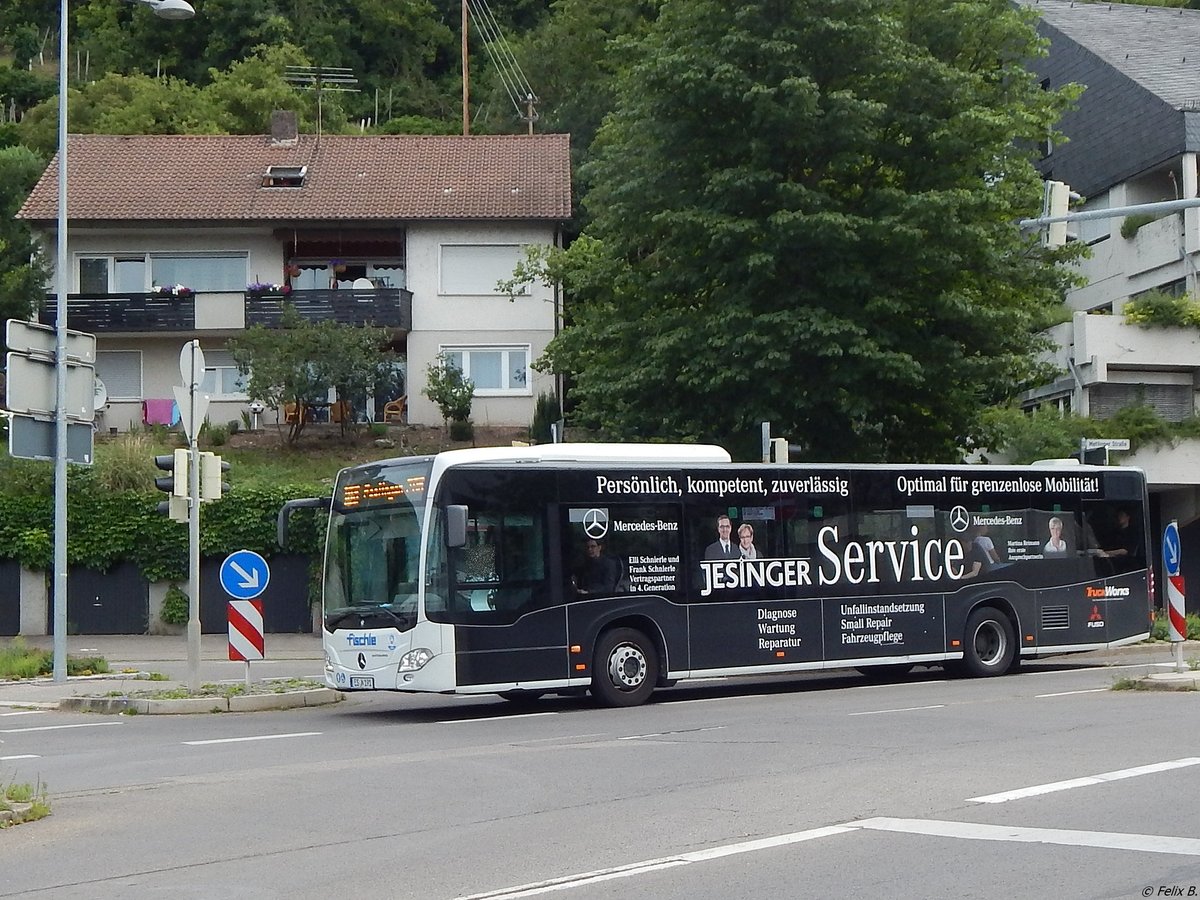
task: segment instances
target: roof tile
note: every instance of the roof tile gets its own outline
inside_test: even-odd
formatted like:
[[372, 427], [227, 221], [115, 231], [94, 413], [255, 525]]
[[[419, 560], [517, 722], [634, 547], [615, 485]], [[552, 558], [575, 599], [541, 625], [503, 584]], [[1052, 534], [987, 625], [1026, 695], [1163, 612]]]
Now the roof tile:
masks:
[[[449, 136], [302, 136], [295, 145], [274, 144], [265, 136], [123, 135], [69, 135], [68, 154], [68, 216], [71, 221], [283, 221], [312, 220], [529, 219], [566, 220], [572, 216], [568, 134]], [[38, 222], [56, 219], [58, 160], [55, 156], [17, 216]], [[308, 166], [303, 188], [262, 188], [262, 175], [272, 166]]]

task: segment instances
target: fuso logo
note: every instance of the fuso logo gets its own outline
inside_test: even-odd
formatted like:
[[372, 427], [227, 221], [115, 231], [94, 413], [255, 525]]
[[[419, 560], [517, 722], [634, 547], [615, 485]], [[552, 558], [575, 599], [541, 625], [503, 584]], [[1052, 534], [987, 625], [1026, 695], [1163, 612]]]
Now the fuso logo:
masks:
[[1104, 627], [1104, 622], [1103, 617], [1099, 609], [1098, 605], [1093, 605], [1088, 620], [1087, 628], [1100, 628]]

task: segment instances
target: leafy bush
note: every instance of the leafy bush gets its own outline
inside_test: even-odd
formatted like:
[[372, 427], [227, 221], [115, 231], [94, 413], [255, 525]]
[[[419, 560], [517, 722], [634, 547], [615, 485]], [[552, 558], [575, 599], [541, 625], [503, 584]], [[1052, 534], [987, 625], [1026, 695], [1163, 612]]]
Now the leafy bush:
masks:
[[1157, 291], [1152, 291], [1126, 303], [1122, 311], [1126, 321], [1146, 328], [1159, 327], [1200, 327], [1200, 303], [1188, 296], [1173, 296]]
[[452, 441], [466, 441], [473, 440], [474, 436], [474, 425], [469, 419], [461, 420], [455, 420], [450, 421], [449, 434]]
[[165, 593], [160, 613], [160, 619], [164, 624], [173, 625], [185, 625], [190, 619], [190, 602], [188, 597], [176, 584], [172, 583]]
[[229, 430], [227, 426], [206, 424], [201, 431], [201, 436], [208, 446], [217, 447], [223, 446], [228, 442]]
[[1039, 459], [1070, 457], [1077, 453], [1082, 438], [1129, 438], [1131, 453], [1141, 447], [1169, 444], [1179, 439], [1200, 437], [1200, 419], [1193, 417], [1176, 423], [1163, 419], [1149, 404], [1139, 403], [1122, 408], [1109, 419], [1099, 420], [1073, 415], [1060, 415], [1055, 409], [1043, 408], [1028, 413], [1013, 407], [987, 409], [983, 414], [982, 446], [990, 450], [1003, 453], [1014, 464], [1027, 464]]
[[474, 383], [464, 375], [460, 368], [450, 363], [443, 354], [439, 354], [434, 362], [429, 364], [426, 371], [427, 383], [422, 393], [438, 406], [445, 422], [464, 422], [469, 418], [474, 394]]
[[[1157, 610], [1151, 628], [1150, 639], [1154, 641], [1170, 641], [1169, 630], [1166, 615], [1162, 610]], [[1185, 615], [1186, 640], [1200, 640], [1200, 614], [1189, 613]]]
[[[0, 646], [0, 678], [32, 678], [53, 673], [54, 660], [52, 651], [29, 646], [22, 638], [16, 637], [6, 646]], [[109, 672], [108, 662], [101, 657], [67, 657], [67, 675], [84, 675]]]
[[1146, 225], [1157, 220], [1157, 216], [1143, 213], [1127, 216], [1123, 221], [1120, 229], [1120, 233], [1123, 238], [1130, 240], [1134, 238], [1139, 230]]
[[536, 443], [548, 443], [552, 442], [551, 426], [561, 419], [561, 410], [555, 393], [539, 393], [536, 404], [533, 422], [530, 429], [530, 438]]

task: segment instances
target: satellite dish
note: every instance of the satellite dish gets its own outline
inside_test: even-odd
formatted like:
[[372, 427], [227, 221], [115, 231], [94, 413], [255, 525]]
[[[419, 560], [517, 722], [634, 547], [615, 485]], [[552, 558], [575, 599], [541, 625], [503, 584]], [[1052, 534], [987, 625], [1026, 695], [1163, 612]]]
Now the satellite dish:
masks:
[[93, 405], [94, 411], [99, 411], [105, 407], [108, 401], [108, 393], [104, 384], [100, 378], [97, 376], [94, 380], [94, 392]]
[[369, 279], [364, 277], [358, 277], [352, 284], [352, 290], [373, 290], [375, 286], [373, 282]]

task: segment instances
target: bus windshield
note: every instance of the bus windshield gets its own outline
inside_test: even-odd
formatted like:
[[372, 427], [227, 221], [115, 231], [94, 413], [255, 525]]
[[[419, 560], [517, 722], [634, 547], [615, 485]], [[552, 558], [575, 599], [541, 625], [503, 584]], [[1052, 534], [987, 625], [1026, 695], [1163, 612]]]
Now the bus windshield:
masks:
[[346, 470], [339, 475], [332, 506], [325, 564], [323, 599], [325, 629], [393, 627], [404, 632], [416, 625], [422, 523], [431, 462], [428, 458], [401, 462], [392, 461]]

